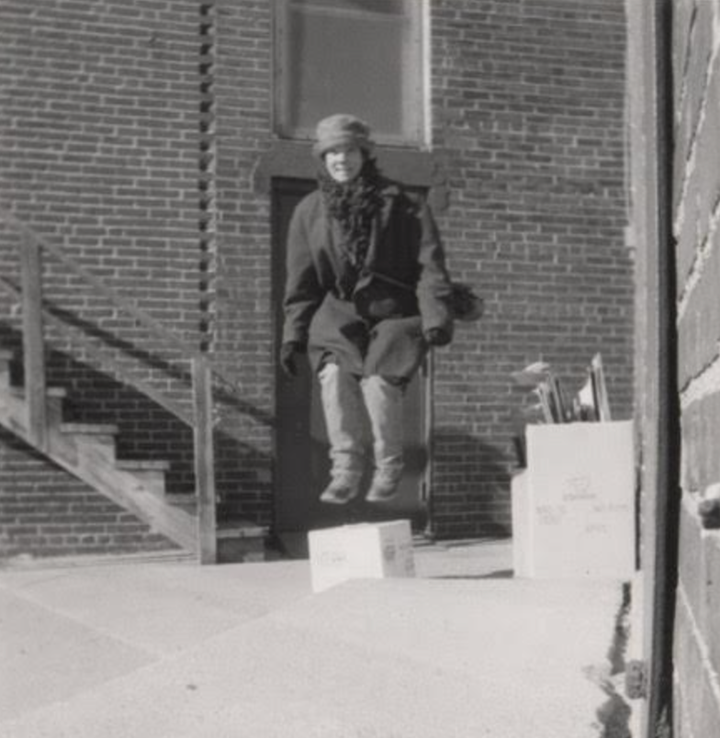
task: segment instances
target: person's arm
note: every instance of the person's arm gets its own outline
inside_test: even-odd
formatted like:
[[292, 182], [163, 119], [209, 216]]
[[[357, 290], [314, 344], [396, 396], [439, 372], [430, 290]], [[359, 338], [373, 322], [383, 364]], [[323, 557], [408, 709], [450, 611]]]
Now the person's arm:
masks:
[[451, 306], [452, 285], [445, 263], [445, 255], [439, 231], [429, 206], [423, 202], [420, 206], [418, 215], [421, 226], [421, 240], [419, 252], [420, 273], [417, 288], [418, 302], [423, 324], [423, 331], [427, 341], [433, 345], [445, 345], [451, 341], [453, 333], [453, 318]]
[[282, 339], [283, 344], [293, 342], [303, 349], [306, 347], [310, 322], [323, 297], [310, 248], [306, 222], [298, 206], [292, 216], [288, 231], [286, 264], [287, 272], [283, 304], [285, 318]]

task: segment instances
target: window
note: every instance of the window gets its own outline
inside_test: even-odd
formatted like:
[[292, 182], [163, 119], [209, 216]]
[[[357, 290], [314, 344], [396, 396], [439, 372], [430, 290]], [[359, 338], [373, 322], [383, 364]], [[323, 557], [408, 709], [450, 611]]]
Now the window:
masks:
[[372, 126], [374, 138], [379, 142], [418, 146], [423, 144], [425, 124], [423, 26], [425, 0], [276, 0], [276, 129], [281, 136], [292, 138], [312, 138], [317, 121], [328, 115], [339, 112], [353, 113], [365, 119]]

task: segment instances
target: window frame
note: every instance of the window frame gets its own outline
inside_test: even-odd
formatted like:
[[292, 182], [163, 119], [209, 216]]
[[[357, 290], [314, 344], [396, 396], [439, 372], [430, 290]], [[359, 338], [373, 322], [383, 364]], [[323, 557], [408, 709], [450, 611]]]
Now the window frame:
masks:
[[[416, 15], [410, 20], [417, 28], [411, 43], [417, 47], [412, 54], [420, 61], [413, 79], [401, 79], [401, 85], [412, 85], [414, 98], [413, 105], [417, 115], [409, 127], [411, 133], [389, 134], [374, 130], [373, 137], [377, 144], [416, 150], [428, 149], [430, 138], [430, 121], [429, 7], [428, 0], [412, 0], [409, 6]], [[292, 127], [287, 122], [290, 118], [290, 77], [284, 74], [289, 66], [290, 45], [287, 41], [290, 25], [289, 15], [295, 0], [275, 0], [273, 23], [273, 109], [272, 124], [275, 135], [280, 139], [300, 141], [308, 141], [314, 137], [314, 124], [310, 127]], [[372, 114], [359, 110], [330, 112], [351, 112], [365, 118], [372, 125]], [[318, 119], [324, 114], [318, 113]]]

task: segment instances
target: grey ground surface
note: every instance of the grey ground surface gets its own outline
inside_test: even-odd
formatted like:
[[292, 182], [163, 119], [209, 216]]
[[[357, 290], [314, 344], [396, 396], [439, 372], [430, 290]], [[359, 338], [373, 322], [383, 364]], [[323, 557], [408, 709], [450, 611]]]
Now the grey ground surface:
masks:
[[162, 559], [17, 567], [0, 571], [0, 734], [5, 738], [245, 738], [472, 738], [489, 735], [499, 738], [624, 738], [629, 710], [617, 687], [622, 647], [617, 634], [627, 589], [620, 581], [527, 580], [512, 577], [512, 549], [509, 540], [417, 544], [414, 551], [416, 578], [350, 581], [318, 594], [311, 592], [309, 561], [301, 560], [200, 567], [188, 561]]

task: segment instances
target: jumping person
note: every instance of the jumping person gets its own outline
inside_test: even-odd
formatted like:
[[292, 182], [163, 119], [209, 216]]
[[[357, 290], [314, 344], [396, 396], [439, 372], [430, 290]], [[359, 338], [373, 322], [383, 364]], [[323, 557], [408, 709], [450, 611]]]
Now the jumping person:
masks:
[[296, 356], [308, 351], [311, 366], [319, 378], [323, 411], [330, 445], [331, 480], [319, 498], [324, 503], [345, 504], [359, 495], [365, 464], [364, 432], [369, 423], [373, 441], [374, 473], [366, 501], [378, 504], [395, 498], [403, 470], [403, 393], [431, 346], [446, 346], [453, 337], [452, 288], [437, 227], [427, 203], [398, 184], [383, 177], [377, 168], [369, 126], [353, 115], [335, 114], [318, 122], [313, 152], [318, 162], [318, 187], [298, 204], [291, 219], [288, 235], [283, 337], [280, 353], [281, 366], [291, 377], [297, 373]]

